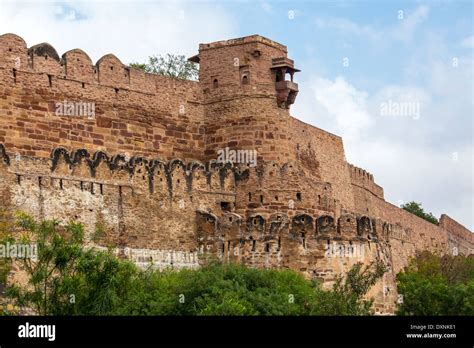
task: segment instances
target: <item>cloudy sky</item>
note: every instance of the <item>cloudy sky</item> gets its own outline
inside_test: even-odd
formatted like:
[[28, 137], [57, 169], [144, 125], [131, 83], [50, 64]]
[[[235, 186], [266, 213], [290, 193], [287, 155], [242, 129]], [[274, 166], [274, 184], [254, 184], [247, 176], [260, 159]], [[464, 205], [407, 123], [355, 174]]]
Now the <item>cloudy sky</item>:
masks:
[[473, 196], [473, 53], [474, 45], [472, 0], [392, 1], [280, 1], [130, 1], [67, 1], [29, 2], [0, 0], [0, 34], [11, 32], [22, 36], [29, 46], [46, 41], [53, 45], [60, 55], [69, 49], [82, 48], [95, 61], [107, 53], [113, 53], [125, 63], [145, 61], [148, 55], [170, 53], [192, 55], [197, 53], [198, 44], [258, 33], [288, 46], [290, 55], [302, 71], [296, 78], [301, 90], [291, 111], [295, 117], [343, 137], [348, 161], [373, 173], [378, 184], [384, 187], [387, 200], [398, 205], [413, 200], [422, 203], [424, 208], [437, 216], [446, 213], [474, 231]]

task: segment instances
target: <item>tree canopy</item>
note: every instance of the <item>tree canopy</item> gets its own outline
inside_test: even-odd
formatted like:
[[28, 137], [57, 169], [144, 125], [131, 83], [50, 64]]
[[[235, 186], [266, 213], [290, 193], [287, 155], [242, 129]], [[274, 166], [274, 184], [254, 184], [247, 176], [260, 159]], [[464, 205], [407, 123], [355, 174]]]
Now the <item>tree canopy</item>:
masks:
[[291, 270], [250, 268], [242, 264], [224, 263], [211, 259], [199, 269], [169, 269], [162, 271], [150, 269], [143, 271], [127, 260], [120, 259], [112, 253], [84, 247], [84, 226], [73, 221], [63, 226], [53, 220], [37, 222], [27, 215], [22, 214], [17, 218], [23, 231], [21, 241], [27, 243], [38, 242], [38, 259], [34, 262], [29, 259], [18, 260], [19, 266], [28, 274], [28, 286], [11, 285], [6, 292], [15, 306], [33, 308], [36, 313], [43, 315], [367, 315], [372, 314], [372, 300], [366, 297], [367, 292], [384, 273], [385, 269], [381, 263], [375, 262], [364, 266], [358, 262], [345, 276], [338, 276], [332, 289], [326, 291], [318, 282], [305, 279], [300, 273]]
[[177, 78], [180, 79], [197, 81], [199, 72], [197, 64], [187, 60], [185, 56], [183, 55], [166, 54], [165, 56], [160, 55], [150, 56], [147, 63], [131, 63], [130, 66], [134, 68], [143, 70], [147, 72], [169, 77]]
[[403, 271], [398, 273], [397, 278], [398, 291], [403, 297], [403, 303], [399, 306], [397, 314], [404, 315], [474, 315], [474, 258], [461, 255], [454, 256], [448, 255], [439, 256], [424, 250], [411, 260], [409, 264]]
[[402, 209], [406, 210], [419, 217], [436, 225], [440, 224], [439, 223], [437, 218], [430, 212], [431, 213], [426, 213], [422, 207], [421, 203], [418, 203], [413, 201], [402, 205]]

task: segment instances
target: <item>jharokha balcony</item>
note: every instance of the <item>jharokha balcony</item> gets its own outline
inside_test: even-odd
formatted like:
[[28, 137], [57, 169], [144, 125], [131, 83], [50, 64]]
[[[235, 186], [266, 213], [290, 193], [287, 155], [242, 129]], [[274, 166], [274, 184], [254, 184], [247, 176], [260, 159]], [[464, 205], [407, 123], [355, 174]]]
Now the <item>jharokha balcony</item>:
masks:
[[[298, 93], [298, 84], [293, 82], [294, 73], [301, 70], [294, 68], [294, 64], [293, 60], [285, 57], [272, 59], [272, 65], [271, 69], [275, 75], [275, 85], [277, 93], [277, 102], [280, 107], [289, 108], [289, 106], [295, 102], [296, 97]], [[288, 73], [290, 76], [290, 80], [286, 80], [286, 76]]]

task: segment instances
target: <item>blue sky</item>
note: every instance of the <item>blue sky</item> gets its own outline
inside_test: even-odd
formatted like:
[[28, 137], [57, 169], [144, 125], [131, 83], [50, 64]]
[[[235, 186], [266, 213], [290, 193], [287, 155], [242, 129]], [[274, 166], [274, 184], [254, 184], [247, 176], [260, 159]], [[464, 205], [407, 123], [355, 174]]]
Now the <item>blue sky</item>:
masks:
[[[288, 46], [290, 56], [302, 71], [295, 77], [301, 90], [291, 111], [293, 116], [343, 137], [348, 161], [373, 173], [377, 182], [384, 187], [387, 200], [397, 205], [413, 200], [423, 203], [424, 208], [438, 216], [445, 212], [474, 231], [473, 204], [473, 49], [474, 45], [472, 1], [375, 1], [160, 1], [109, 1], [13, 2], [0, 0], [0, 33], [12, 32], [23, 37], [29, 46], [46, 41], [52, 44], [60, 55], [69, 49], [80, 48], [89, 54], [94, 62], [107, 53], [113, 53], [125, 63], [144, 61], [151, 54], [176, 53], [190, 55], [197, 53], [198, 44], [253, 34], [260, 34]], [[418, 107], [406, 114], [382, 113], [382, 107], [389, 103]]]

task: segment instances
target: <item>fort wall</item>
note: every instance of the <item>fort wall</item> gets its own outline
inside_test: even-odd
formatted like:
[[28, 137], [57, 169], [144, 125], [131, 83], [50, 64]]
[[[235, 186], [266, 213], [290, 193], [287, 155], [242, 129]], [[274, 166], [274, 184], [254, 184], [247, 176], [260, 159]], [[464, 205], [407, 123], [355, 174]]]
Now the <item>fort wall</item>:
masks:
[[[464, 255], [472, 253], [474, 242], [472, 233], [446, 215], [442, 216], [438, 227], [385, 201], [383, 190], [368, 171], [346, 163], [342, 138], [293, 118], [288, 110], [298, 91], [292, 75], [298, 71], [287, 57], [286, 47], [259, 36], [255, 36], [200, 45], [199, 55], [190, 58], [200, 63], [199, 82], [186, 81], [149, 74], [126, 66], [113, 55], [105, 55], [94, 66], [85, 52], [76, 48], [60, 56], [48, 43], [28, 48], [22, 39], [12, 34], [0, 35], [0, 197], [3, 210], [23, 210], [39, 218], [80, 221], [86, 226], [88, 242], [99, 248], [113, 247], [122, 257], [128, 257], [143, 267], [152, 260], [159, 267], [198, 267], [202, 254], [211, 253], [223, 259], [243, 262], [252, 266], [290, 268], [330, 286], [338, 275], [347, 271], [354, 263], [381, 260], [390, 270], [371, 292], [376, 299], [375, 308], [380, 313], [393, 313], [396, 299], [395, 275], [418, 251], [429, 250], [443, 254], [457, 250]], [[217, 163], [218, 151], [228, 149], [256, 151], [257, 163]], [[78, 102], [94, 105], [94, 114], [88, 117], [58, 113], [58, 105]], [[335, 255], [337, 250], [359, 250], [359, 255]]]
[[[0, 36], [0, 87], [2, 113], [9, 117], [0, 117], [0, 140], [9, 150], [21, 154], [46, 158], [57, 144], [73, 149], [85, 148], [91, 151], [124, 152], [143, 155], [161, 155], [164, 159], [176, 157], [187, 159], [201, 159], [204, 142], [203, 113], [200, 104], [200, 90], [198, 83], [162, 77], [126, 67], [113, 55], [102, 57], [94, 67], [85, 53], [75, 50], [65, 53], [61, 61], [56, 60], [58, 54], [47, 43], [28, 51], [22, 39], [10, 34]], [[94, 104], [94, 116], [57, 116], [57, 103], [71, 103], [79, 102]]]
[[468, 255], [474, 252], [473, 248], [474, 242], [474, 235], [467, 228], [463, 226], [459, 223], [445, 214], [442, 214], [439, 221], [440, 227], [447, 231], [448, 237], [448, 246], [453, 252]]

